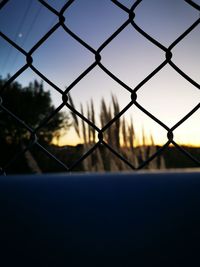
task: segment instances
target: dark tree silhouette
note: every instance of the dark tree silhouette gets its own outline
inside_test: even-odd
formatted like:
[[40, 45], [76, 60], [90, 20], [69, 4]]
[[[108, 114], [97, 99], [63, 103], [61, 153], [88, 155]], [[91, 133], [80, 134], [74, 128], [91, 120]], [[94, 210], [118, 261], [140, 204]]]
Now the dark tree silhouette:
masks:
[[[45, 91], [43, 87], [43, 83], [35, 81], [31, 83], [27, 87], [23, 87], [17, 82], [12, 83], [11, 85], [2, 90], [3, 85], [6, 81], [0, 78], [0, 97], [1, 97], [3, 106], [17, 116], [29, 126], [33, 129], [36, 129], [42, 122], [46, 118], [55, 110], [49, 91]], [[29, 131], [19, 123], [11, 116], [0, 107], [0, 136], [1, 140], [9, 143], [18, 144], [22, 141], [24, 142], [30, 139], [31, 135]], [[44, 142], [50, 144], [53, 138], [54, 137], [58, 138], [61, 133], [66, 131], [70, 126], [69, 122], [69, 118], [66, 113], [61, 112], [57, 112], [50, 121], [37, 130], [37, 136], [40, 142]]]

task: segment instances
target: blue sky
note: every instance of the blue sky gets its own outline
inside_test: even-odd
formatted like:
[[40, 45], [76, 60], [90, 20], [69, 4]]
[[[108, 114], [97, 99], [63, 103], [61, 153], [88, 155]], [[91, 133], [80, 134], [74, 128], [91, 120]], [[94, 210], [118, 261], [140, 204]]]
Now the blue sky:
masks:
[[[101, 53], [103, 65], [111, 71], [126, 84], [132, 88], [136, 86], [165, 59], [165, 53], [147, 40], [129, 24]], [[166, 66], [138, 91], [138, 102], [154, 115], [165, 123], [168, 127], [172, 127], [175, 123], [188, 113], [199, 102], [200, 91], [174, 71], [170, 66]], [[88, 66], [94, 62], [94, 55], [70, 36], [60, 27], [33, 55], [33, 65], [63, 90], [73, 82]], [[75, 0], [64, 14], [66, 19], [65, 24], [75, 33], [92, 47], [96, 49], [118, 28], [127, 20], [128, 15], [109, 0]], [[199, 13], [182, 0], [143, 0], [136, 10], [135, 22], [145, 31], [154, 38], [167, 47], [199, 17]], [[10, 0], [0, 12], [0, 30], [27, 51], [57, 22], [57, 17], [41, 5], [37, 0]], [[94, 99], [96, 112], [98, 115], [101, 98], [106, 98], [108, 104], [111, 100], [111, 93], [117, 96], [122, 109], [130, 100], [130, 94], [122, 87], [105, 74], [100, 68], [96, 67], [79, 83], [72, 89], [71, 93], [78, 110], [81, 102], [85, 107], [90, 98]], [[198, 83], [200, 82], [200, 55], [199, 51], [200, 35], [200, 25], [191, 33], [173, 49], [173, 62]], [[20, 54], [1, 38], [0, 41], [0, 74], [4, 77], [9, 73], [13, 74], [26, 62], [24, 56]], [[132, 107], [127, 113], [126, 118], [132, 117], [138, 135], [143, 126], [147, 133], [152, 133], [157, 143], [166, 143], [166, 131], [136, 108]], [[200, 127], [196, 127], [200, 121], [200, 110], [175, 131], [175, 140], [180, 143], [200, 144]], [[25, 86], [34, 79], [42, 80], [29, 69], [17, 79]], [[45, 83], [45, 89], [50, 89], [55, 107], [62, 102], [61, 95]], [[62, 0], [52, 1], [47, 2], [59, 11], [66, 1]], [[62, 143], [76, 143], [73, 131], [64, 137]], [[120, 2], [129, 8], [136, 1], [126, 0]], [[200, 4], [200, 0], [195, 2]]]

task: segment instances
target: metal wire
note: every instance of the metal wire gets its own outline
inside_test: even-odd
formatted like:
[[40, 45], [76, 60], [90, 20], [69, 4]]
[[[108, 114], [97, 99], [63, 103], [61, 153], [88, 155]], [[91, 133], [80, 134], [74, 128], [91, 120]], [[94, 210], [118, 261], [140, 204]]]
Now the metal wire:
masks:
[[[141, 4], [142, 0], [137, 0], [130, 9], [125, 6], [120, 2], [115, 0], [110, 1], [123, 12], [127, 14], [128, 19], [113, 33], [109, 37], [106, 41], [101, 44], [97, 50], [96, 50], [83, 40], [70, 29], [65, 22], [65, 13], [75, 0], [66, 1], [66, 2], [59, 12], [43, 0], [38, 0], [43, 8], [56, 15], [58, 20], [44, 36], [28, 51], [26, 51], [12, 40], [4, 33], [0, 31], [0, 38], [2, 38], [22, 55], [26, 56], [26, 63], [15, 74], [11, 76], [3, 86], [2, 90], [4, 90], [18, 77], [29, 68], [44, 80], [48, 84], [62, 96], [62, 102], [58, 108], [41, 122], [37, 128], [33, 129], [31, 128], [17, 116], [6, 107], [0, 93], [0, 109], [11, 116], [20, 126], [29, 132], [31, 137], [28, 145], [17, 154], [4, 166], [2, 166], [0, 172], [5, 175], [7, 169], [20, 157], [27, 151], [35, 146], [45, 153], [49, 157], [55, 161], [66, 171], [71, 171], [95, 151], [98, 147], [103, 146], [116, 156], [128, 166], [134, 170], [142, 169], [151, 161], [157, 157], [172, 144], [180, 151], [198, 166], [200, 166], [200, 161], [175, 142], [173, 132], [200, 108], [200, 103], [196, 106], [174, 125], [170, 128], [157, 118], [137, 101], [137, 92], [167, 65], [171, 66], [175, 71], [192, 85], [200, 90], [200, 85], [180, 69], [173, 61], [173, 49], [189, 34], [200, 24], [200, 17], [175, 40], [167, 47], [155, 39], [146, 32], [136, 23], [134, 19], [137, 12], [137, 7]], [[143, 79], [135, 88], [131, 88], [116, 76], [107, 68], [102, 63], [102, 51], [123, 31], [131, 25], [134, 30], [140, 34], [165, 54], [165, 60]], [[162, 147], [142, 163], [138, 166], [135, 166], [124, 157], [104, 140], [104, 132], [116, 122], [132, 106], [136, 107], [164, 129], [165, 129], [168, 141]], [[98, 67], [107, 75], [130, 93], [130, 101], [123, 110], [122, 110], [101, 129], [82, 114], [71, 105], [69, 100], [68, 95], [78, 83], [94, 69]], [[93, 63], [86, 68], [64, 91], [57, 86], [34, 66], [34, 60], [33, 53], [54, 33], [61, 28], [78, 43], [88, 50], [94, 57]], [[74, 163], [69, 167], [47, 149], [38, 141], [37, 137], [38, 131], [47, 124], [53, 116], [60, 111], [63, 107], [67, 107], [70, 111], [74, 113], [82, 120], [94, 129], [98, 135], [98, 141], [83, 155]], [[200, 6], [192, 1], [185, 0], [186, 3], [198, 11], [200, 11]], [[3, 7], [10, 1], [4, 0], [0, 4], [1, 13], [3, 11]]]

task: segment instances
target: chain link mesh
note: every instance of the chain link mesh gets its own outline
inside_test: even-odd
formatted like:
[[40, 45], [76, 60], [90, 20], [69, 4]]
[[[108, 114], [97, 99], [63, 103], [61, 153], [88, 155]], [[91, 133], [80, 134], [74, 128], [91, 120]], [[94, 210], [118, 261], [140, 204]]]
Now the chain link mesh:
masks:
[[[173, 62], [173, 49], [189, 34], [200, 24], [200, 18], [197, 18], [195, 22], [188, 28], [175, 40], [167, 47], [155, 39], [146, 32], [136, 23], [134, 19], [137, 12], [137, 7], [141, 4], [142, 0], [135, 1], [130, 9], [125, 6], [117, 0], [111, 0], [112, 3], [127, 15], [128, 19], [114, 32], [109, 37], [106, 41], [102, 43], [98, 49], [96, 50], [72, 31], [68, 27], [65, 22], [65, 13], [75, 0], [70, 0], [66, 2], [59, 12], [43, 0], [38, 0], [42, 7], [57, 16], [57, 21], [45, 35], [28, 51], [25, 50], [12, 40], [4, 33], [0, 31], [0, 38], [3, 38], [6, 42], [23, 55], [26, 59], [26, 63], [15, 73], [7, 81], [3, 86], [2, 90], [4, 90], [17, 78], [29, 68], [34, 72], [62, 96], [62, 102], [53, 113], [52, 113], [41, 122], [37, 128], [32, 128], [28, 125], [4, 105], [4, 99], [0, 96], [0, 109], [13, 118], [21, 127], [26, 129], [30, 134], [30, 139], [28, 144], [1, 168], [1, 173], [5, 174], [7, 169], [20, 157], [35, 146], [45, 153], [49, 157], [55, 161], [66, 171], [71, 171], [93, 153], [99, 146], [103, 146], [116, 156], [133, 170], [137, 170], [145, 167], [171, 145], [175, 146], [179, 150], [198, 166], [200, 166], [200, 161], [178, 144], [174, 139], [173, 132], [200, 108], [200, 104], [196, 105], [192, 110], [174, 125], [170, 128], [163, 122], [156, 117], [143, 106], [137, 102], [137, 92], [167, 65], [174, 69], [180, 75], [196, 88], [200, 89], [200, 85], [184, 72]], [[165, 60], [143, 79], [135, 88], [131, 88], [116, 76], [107, 68], [102, 63], [102, 51], [122, 32], [130, 25], [140, 34], [165, 54]], [[104, 133], [124, 114], [133, 106], [136, 107], [151, 119], [162, 127], [166, 132], [167, 138], [167, 142], [152, 155], [141, 164], [139, 166], [135, 166], [124, 157], [104, 140]], [[68, 95], [79, 82], [95, 68], [99, 68], [107, 75], [130, 93], [130, 102], [113, 118], [102, 128], [97, 127], [95, 124], [73, 107], [70, 103]], [[89, 51], [93, 55], [94, 59], [93, 63], [86, 68], [64, 91], [57, 86], [38, 69], [34, 65], [34, 60], [33, 53], [55, 33], [60, 27], [78, 43]], [[64, 108], [66, 107], [77, 116], [96, 131], [98, 138], [97, 142], [84, 154], [74, 163], [70, 166], [68, 166], [42, 145], [38, 140], [37, 135], [38, 131], [48, 123], [54, 115]], [[200, 11], [200, 6], [193, 1], [185, 0], [186, 3], [196, 10]], [[0, 8], [2, 13], [9, 0], [4, 0], [0, 2]]]

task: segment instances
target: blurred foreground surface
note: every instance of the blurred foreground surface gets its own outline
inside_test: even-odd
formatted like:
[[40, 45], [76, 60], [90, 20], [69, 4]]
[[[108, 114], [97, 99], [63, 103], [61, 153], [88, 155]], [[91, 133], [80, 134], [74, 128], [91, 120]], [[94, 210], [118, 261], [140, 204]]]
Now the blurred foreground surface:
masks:
[[90, 266], [199, 266], [200, 215], [199, 211], [200, 203], [200, 172], [195, 172], [178, 173], [153, 173], [86, 175], [54, 175], [14, 176], [0, 177], [0, 206], [1, 266]]

